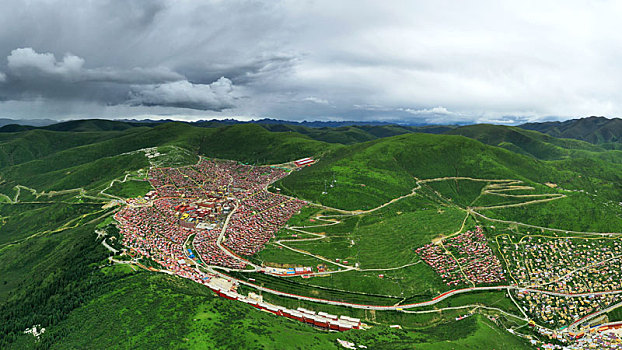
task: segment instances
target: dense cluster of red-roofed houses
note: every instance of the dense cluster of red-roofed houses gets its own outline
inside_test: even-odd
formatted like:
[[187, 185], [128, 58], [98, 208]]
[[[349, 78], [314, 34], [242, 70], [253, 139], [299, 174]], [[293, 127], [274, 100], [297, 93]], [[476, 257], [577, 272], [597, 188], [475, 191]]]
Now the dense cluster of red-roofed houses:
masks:
[[198, 230], [198, 231], [193, 241], [193, 244], [202, 261], [209, 265], [223, 266], [225, 267], [243, 269], [247, 264], [241, 259], [237, 259], [226, 253], [216, 244], [218, 237], [220, 233], [220, 229], [209, 229], [207, 230]]
[[[238, 259], [224, 252], [216, 243], [225, 217], [238, 208], [229, 220], [224, 243], [231, 252], [241, 255], [251, 255], [260, 251], [289, 218], [304, 206], [305, 202], [265, 191], [267, 185], [287, 175], [286, 170], [270, 167], [255, 167], [231, 161], [216, 161], [202, 159], [197, 165], [179, 168], [162, 168], [150, 169], [149, 180], [155, 190], [150, 192], [148, 198], [152, 206], [137, 206], [129, 205], [116, 215], [124, 224], [125, 243], [130, 247], [134, 244], [139, 245], [148, 252], [153, 251], [155, 244], [159, 248], [172, 249], [170, 244], [176, 244], [175, 249], [183, 249], [182, 244], [194, 233], [193, 242], [199, 256], [206, 264], [223, 266], [231, 268], [243, 268], [245, 264], [243, 259]], [[146, 241], [137, 239], [136, 235], [144, 235], [148, 232], [153, 234]]]
[[[196, 268], [196, 263], [185, 251], [184, 244], [194, 236], [192, 245], [203, 262], [208, 264], [242, 269], [246, 265], [243, 259], [236, 259], [218, 247], [217, 240], [222, 228], [223, 218], [237, 207], [229, 220], [225, 243], [230, 250], [239, 254], [251, 255], [259, 251], [274, 234], [290, 217], [304, 206], [305, 202], [270, 193], [265, 190], [266, 186], [287, 174], [285, 170], [268, 167], [254, 167], [230, 161], [213, 161], [203, 159], [198, 165], [186, 167], [150, 169], [149, 180], [154, 188], [144, 199], [128, 200], [127, 205], [115, 215], [123, 237], [123, 244], [130, 249], [130, 255], [138, 254], [152, 260], [163, 267], [164, 271], [204, 284], [221, 296], [229, 299], [241, 301], [262, 310], [327, 329], [341, 331], [361, 328], [360, 320], [346, 316], [336, 316], [321, 312], [317, 313], [301, 308], [293, 310], [267, 303], [252, 297], [237, 294], [235, 282], [225, 281], [219, 277]], [[307, 274], [311, 268], [301, 269]]]
[[307, 203], [296, 199], [290, 199], [286, 197], [264, 191], [259, 191], [247, 197], [241, 201], [235, 213], [233, 213], [226, 231], [226, 239], [224, 244], [233, 251], [239, 254], [248, 256], [256, 253], [261, 250], [268, 241], [273, 238], [276, 232], [285, 225], [292, 215], [299, 211]]
[[440, 244], [428, 244], [415, 250], [420, 255], [421, 259], [433, 268], [442, 278], [445, 283], [449, 286], [471, 283], [476, 284], [491, 284], [505, 282], [504, 270], [499, 260], [494, 254], [491, 249], [486, 243], [486, 238], [478, 226], [475, 231], [468, 231], [457, 236], [446, 239]]
[[[144, 234], [126, 235], [132, 237], [127, 241], [133, 249], [143, 256], [151, 259], [160, 265], [168, 272], [189, 279], [207, 286], [220, 296], [228, 299], [240, 301], [265, 311], [329, 330], [342, 331], [353, 329], [359, 329], [362, 325], [360, 320], [346, 316], [336, 316], [321, 312], [317, 313], [301, 308], [294, 310], [264, 302], [251, 297], [242, 295], [237, 293], [235, 284], [230, 280], [224, 283], [222, 279], [215, 275], [203, 272], [193, 267], [186, 258], [181, 244], [176, 243], [159, 236], [154, 231]], [[123, 226], [127, 223], [123, 217], [119, 216], [119, 220]], [[137, 209], [150, 209], [150, 207], [142, 207]], [[175, 238], [178, 242], [183, 235]], [[224, 255], [225, 259], [230, 257]], [[188, 231], [186, 228], [181, 231]]]

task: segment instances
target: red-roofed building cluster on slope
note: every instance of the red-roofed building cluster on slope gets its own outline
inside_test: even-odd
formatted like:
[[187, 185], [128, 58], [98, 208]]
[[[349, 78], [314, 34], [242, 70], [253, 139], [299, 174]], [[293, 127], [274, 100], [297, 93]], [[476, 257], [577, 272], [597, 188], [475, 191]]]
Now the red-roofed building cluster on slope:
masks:
[[206, 264], [222, 266], [242, 269], [247, 265], [242, 261], [234, 258], [223, 252], [221, 248], [217, 246], [216, 242], [220, 233], [220, 229], [213, 229], [209, 230], [199, 230], [194, 239], [194, 247], [201, 258]]
[[190, 233], [190, 230], [176, 225], [171, 225], [166, 220], [160, 221], [160, 216], [156, 214], [158, 209], [151, 207], [127, 207], [115, 214], [116, 219], [120, 224], [120, 229], [123, 236], [123, 244], [129, 247], [140, 255], [153, 260], [161, 265], [166, 269], [174, 273], [187, 277], [191, 275], [193, 270], [183, 261], [183, 242]]
[[[182, 243], [192, 230], [178, 227], [170, 226], [171, 218], [158, 223], [157, 208], [147, 206], [141, 207], [128, 206], [114, 216], [120, 224], [124, 238], [123, 243], [144, 257], [150, 258], [172, 274], [189, 279], [206, 286], [215, 292], [220, 296], [231, 300], [240, 301], [259, 309], [318, 327], [332, 330], [341, 331], [360, 328], [362, 324], [359, 319], [343, 316], [339, 317], [322, 312], [316, 312], [300, 308], [294, 310], [257, 300], [240, 294], [236, 292], [235, 282], [232, 283], [230, 288], [223, 288], [222, 283], [216, 282], [222, 278], [197, 269], [188, 264], [183, 249]], [[223, 251], [214, 251], [215, 256]], [[224, 255], [223, 259], [230, 258]]]
[[416, 253], [420, 255], [421, 259], [433, 268], [443, 279], [448, 286], [471, 283], [480, 284], [491, 284], [500, 283], [505, 281], [504, 271], [500, 262], [486, 243], [486, 239], [483, 233], [479, 229], [475, 232], [469, 231], [460, 235], [444, 240], [442, 245], [429, 244], [420, 248], [416, 249]]
[[[167, 208], [171, 206], [171, 199], [158, 199], [151, 207], [135, 207], [129, 206], [124, 208], [116, 214], [115, 218], [121, 223], [120, 228], [123, 238], [123, 244], [135, 250], [145, 257], [165, 262], [165, 267], [170, 267], [173, 262], [169, 259], [173, 256], [180, 256], [178, 260], [184, 258], [183, 244], [192, 233], [202, 234], [203, 230], [198, 230], [181, 226], [178, 220]], [[208, 264], [237, 268], [243, 268], [246, 264], [236, 259], [231, 257], [219, 249], [213, 249], [209, 255], [202, 256]]]
[[[126, 240], [127, 245], [133, 248], [132, 244], [139, 245], [145, 252], [151, 252], [152, 245], [157, 243], [160, 249], [172, 249], [165, 241], [180, 245], [174, 249], [182, 249], [181, 245], [193, 234], [192, 244], [202, 261], [210, 265], [217, 265], [232, 268], [241, 268], [245, 266], [244, 260], [233, 257], [222, 250], [216, 243], [227, 215], [232, 215], [228, 222], [225, 244], [234, 254], [251, 255], [260, 251], [277, 230], [284, 226], [285, 222], [305, 204], [305, 202], [265, 191], [269, 184], [287, 175], [287, 171], [271, 167], [258, 167], [241, 164], [233, 161], [216, 161], [202, 159], [197, 165], [175, 168], [154, 168], [149, 171], [149, 180], [155, 190], [150, 194], [151, 206], [143, 207], [128, 206], [120, 211], [118, 215], [124, 224], [123, 232], [127, 235]], [[135, 236], [146, 232], [154, 233], [146, 240], [137, 240]], [[230, 214], [237, 205], [235, 212]]]
[[239, 206], [230, 221], [226, 231], [226, 239], [224, 243], [227, 247], [239, 254], [248, 256], [256, 253], [261, 250], [264, 246], [274, 235], [290, 218], [294, 214], [307, 204], [303, 201], [288, 198], [283, 196], [262, 191], [245, 198], [240, 202]]

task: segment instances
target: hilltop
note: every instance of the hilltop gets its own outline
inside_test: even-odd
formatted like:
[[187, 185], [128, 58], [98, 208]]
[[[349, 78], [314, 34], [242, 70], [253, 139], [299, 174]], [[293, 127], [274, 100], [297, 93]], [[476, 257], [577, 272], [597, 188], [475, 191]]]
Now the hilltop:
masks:
[[460, 135], [475, 139], [489, 145], [501, 147], [517, 153], [531, 156], [539, 159], [548, 160], [568, 158], [582, 151], [597, 152], [602, 152], [604, 149], [590, 143], [571, 139], [554, 137], [538, 132], [523, 129], [516, 127], [485, 124], [473, 125], [460, 127], [447, 132], [447, 134]]
[[622, 119], [618, 118], [609, 119], [604, 117], [593, 117], [569, 120], [561, 122], [553, 122], [531, 123], [520, 125], [521, 128], [537, 131], [548, 134], [554, 137], [563, 138], [569, 138], [581, 140], [596, 144], [616, 143], [622, 141]]

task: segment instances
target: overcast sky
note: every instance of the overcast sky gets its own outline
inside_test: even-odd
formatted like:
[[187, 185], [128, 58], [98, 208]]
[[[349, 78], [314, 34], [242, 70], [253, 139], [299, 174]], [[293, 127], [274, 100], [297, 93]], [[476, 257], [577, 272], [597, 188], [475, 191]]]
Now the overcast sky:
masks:
[[504, 123], [575, 118], [593, 115], [622, 116], [622, 2], [608, 1], [454, 1], [275, 1], [183, 1], [120, 1], [90, 0], [68, 1], [3, 0], [0, 12], [0, 118], [159, 118], [204, 119], [231, 117], [246, 119], [267, 117], [298, 120], [406, 120], [425, 123], [486, 122]]

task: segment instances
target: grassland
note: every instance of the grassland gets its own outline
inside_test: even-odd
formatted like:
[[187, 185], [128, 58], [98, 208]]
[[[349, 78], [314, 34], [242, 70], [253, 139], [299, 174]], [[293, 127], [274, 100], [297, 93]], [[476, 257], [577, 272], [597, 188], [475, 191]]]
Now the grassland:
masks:
[[153, 189], [151, 185], [148, 181], [133, 180], [129, 180], [125, 182], [115, 182], [112, 187], [106, 190], [106, 193], [111, 195], [118, 196], [124, 198], [130, 198], [141, 197]]
[[0, 236], [0, 248], [7, 243], [18, 241], [35, 234], [49, 230], [49, 226], [56, 229], [69, 226], [73, 226], [78, 223], [76, 220], [85, 215], [91, 213], [101, 213], [101, 204], [84, 204], [52, 203], [48, 204], [30, 203], [22, 204], [0, 204], [0, 214], [4, 219], [1, 227]]
[[491, 218], [520, 222], [533, 225], [559, 229], [590, 232], [622, 232], [622, 206], [612, 201], [603, 200], [596, 196], [580, 193], [569, 193], [568, 197], [549, 202], [533, 204], [528, 206], [512, 207], [480, 211], [485, 215]]
[[[335, 225], [312, 227], [327, 223], [323, 220], [309, 221], [314, 215], [327, 215], [310, 206], [287, 222], [291, 226], [313, 225], [302, 229], [311, 232], [321, 232], [325, 238], [305, 241], [300, 232], [294, 232], [304, 240], [297, 242], [291, 236], [292, 231], [287, 231], [290, 235], [284, 243], [289, 247], [315, 255], [331, 261], [352, 266], [357, 265], [360, 271], [354, 270], [308, 279], [295, 278], [296, 283], [363, 293], [371, 291], [378, 294], [403, 298], [418, 297], [422, 299], [432, 297], [447, 289], [438, 275], [425, 264], [421, 264], [414, 250], [419, 247], [442, 235], [450, 235], [460, 230], [466, 212], [452, 206], [440, 206], [424, 196], [416, 195], [401, 200], [374, 212], [350, 216], [339, 215], [325, 218], [341, 222]], [[305, 254], [282, 248], [274, 243], [259, 254], [261, 262], [269, 266], [289, 264], [299, 266], [311, 266], [324, 265], [330, 270], [339, 270], [343, 268]], [[275, 239], [283, 239], [282, 235]]]
[[[303, 279], [299, 277], [293, 278], [294, 281], [308, 285], [345, 290], [361, 293], [365, 293], [371, 290], [382, 295], [387, 295], [399, 298], [416, 298], [420, 300], [428, 300], [438, 295], [443, 288], [442, 282], [437, 274], [424, 264], [416, 264], [402, 269], [382, 271], [358, 271], [352, 270], [309, 279]], [[381, 279], [379, 275], [383, 276]]]
[[333, 288], [314, 286], [307, 284], [300, 283], [298, 279], [285, 278], [281, 278], [261, 273], [232, 272], [228, 274], [240, 280], [248, 281], [251, 277], [256, 280], [251, 283], [261, 286], [292, 294], [309, 297], [332, 300], [351, 303], [379, 305], [394, 305], [402, 299], [398, 297], [387, 296], [366, 292], [357, 293], [345, 290], [341, 290]]
[[608, 316], [610, 322], [613, 322], [622, 321], [622, 308], [617, 308], [607, 313], [607, 317]]

